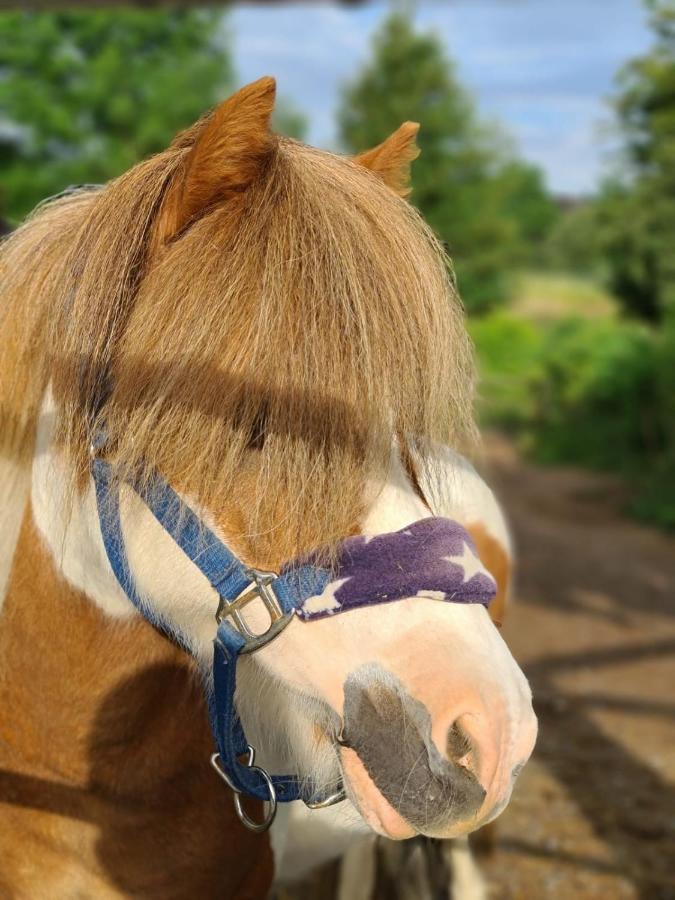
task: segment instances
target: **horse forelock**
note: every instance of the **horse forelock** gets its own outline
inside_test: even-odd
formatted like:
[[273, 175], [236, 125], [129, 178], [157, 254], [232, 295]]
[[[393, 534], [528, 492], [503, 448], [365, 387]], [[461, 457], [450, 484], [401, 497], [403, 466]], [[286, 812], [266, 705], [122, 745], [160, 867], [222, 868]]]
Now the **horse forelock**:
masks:
[[[48, 380], [53, 384], [58, 411], [57, 436], [77, 478], [86, 472], [91, 428], [100, 408], [110, 440], [110, 454], [120, 467], [157, 466], [190, 495], [245, 533], [256, 559], [281, 559], [344, 536], [363, 513], [365, 479], [386, 471], [393, 434], [410, 434], [421, 447], [429, 438], [456, 445], [472, 435], [472, 357], [445, 254], [416, 211], [367, 170], [347, 159], [280, 138], [253, 185], [210, 209], [166, 243], [156, 240], [165, 196], [181, 172], [200, 123], [161, 154], [137, 166], [101, 190], [46, 206], [1, 251], [3, 291], [7, 299], [0, 344], [11, 349], [11, 359], [3, 358], [0, 389], [5, 418], [33, 423]], [[12, 387], [22, 369], [31, 369], [31, 388], [19, 404]], [[240, 512], [232, 516], [231, 499], [235, 497]]]

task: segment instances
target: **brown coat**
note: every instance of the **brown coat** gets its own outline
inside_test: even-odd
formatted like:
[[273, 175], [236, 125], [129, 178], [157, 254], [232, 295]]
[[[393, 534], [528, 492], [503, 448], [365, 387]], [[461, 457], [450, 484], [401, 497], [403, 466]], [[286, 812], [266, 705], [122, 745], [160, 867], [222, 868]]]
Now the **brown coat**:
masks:
[[0, 897], [15, 900], [128, 897], [139, 898], [228, 898], [244, 900], [266, 896], [273, 872], [268, 839], [248, 833], [235, 817], [230, 794], [207, 763], [212, 746], [201, 689], [189, 659], [142, 620], [120, 622], [109, 619], [60, 577], [34, 526], [29, 507], [23, 525], [0, 626]]

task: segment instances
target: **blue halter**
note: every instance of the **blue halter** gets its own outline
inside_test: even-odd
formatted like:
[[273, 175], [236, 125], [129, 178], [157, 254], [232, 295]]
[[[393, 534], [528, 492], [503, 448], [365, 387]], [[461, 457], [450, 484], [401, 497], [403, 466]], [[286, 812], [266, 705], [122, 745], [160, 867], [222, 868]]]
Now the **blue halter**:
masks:
[[[330, 805], [345, 798], [342, 789], [329, 796], [307, 796], [298, 777], [293, 775], [271, 775], [254, 764], [255, 752], [247, 741], [235, 706], [236, 666], [239, 655], [258, 649], [277, 635], [307, 599], [322, 592], [329, 579], [329, 571], [316, 566], [302, 565], [279, 576], [255, 570], [241, 562], [187, 505], [156, 471], [150, 481], [126, 481], [186, 555], [206, 577], [219, 596], [213, 663], [213, 692], [207, 692], [210, 722], [218, 752], [212, 756], [212, 764], [235, 793], [235, 805], [242, 821], [253, 830], [266, 830], [273, 820], [277, 802], [287, 802], [302, 799], [313, 808]], [[187, 649], [185, 640], [136, 590], [126, 553], [120, 518], [120, 484], [111, 464], [93, 452], [91, 466], [103, 543], [114, 575], [129, 599], [144, 617], [169, 638]], [[256, 598], [262, 600], [270, 616], [271, 625], [265, 634], [256, 635], [249, 630], [241, 613], [243, 607]], [[252, 822], [243, 811], [240, 801], [241, 793], [270, 803], [266, 820], [260, 824]]]
[[[434, 517], [416, 522], [397, 532], [366, 539], [359, 535], [343, 540], [337, 582], [335, 574], [306, 560], [285, 565], [279, 575], [247, 567], [188, 506], [157, 471], [148, 479], [127, 478], [123, 483], [132, 488], [179, 547], [208, 580], [219, 597], [213, 661], [213, 691], [207, 689], [209, 716], [217, 751], [211, 758], [212, 765], [235, 793], [235, 807], [243, 824], [255, 831], [265, 831], [274, 819], [277, 803], [301, 799], [312, 808], [328, 806], [345, 798], [342, 786], [333, 794], [322, 796], [295, 775], [271, 775], [255, 764], [255, 752], [247, 740], [235, 706], [236, 668], [238, 657], [268, 644], [297, 614], [304, 620], [343, 612], [353, 608], [417, 596], [422, 587], [435, 591], [433, 596], [452, 602], [489, 604], [495, 592], [494, 581], [486, 571], [478, 576], [472, 567], [468, 580], [463, 565], [466, 544], [477, 558], [472, 539], [459, 523]], [[128, 562], [120, 518], [120, 477], [100, 454], [105, 438], [93, 442], [91, 465], [102, 537], [109, 563], [123, 591], [142, 615], [171, 640], [190, 650], [183, 636], [138, 594]], [[253, 600], [262, 601], [271, 619], [267, 632], [255, 635], [248, 627], [241, 611]], [[241, 794], [268, 802], [265, 821], [253, 823], [241, 806]], [[421, 582], [414, 571], [420, 567], [426, 574]], [[377, 570], [377, 558], [387, 571]]]

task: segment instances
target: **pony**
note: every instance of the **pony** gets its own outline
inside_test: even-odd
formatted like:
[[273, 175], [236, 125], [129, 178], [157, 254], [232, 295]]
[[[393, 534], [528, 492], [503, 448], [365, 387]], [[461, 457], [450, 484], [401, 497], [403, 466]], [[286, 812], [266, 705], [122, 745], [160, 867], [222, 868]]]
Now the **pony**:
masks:
[[[264, 897], [274, 874], [270, 840], [243, 828], [208, 760], [214, 749], [207, 722], [218, 596], [131, 487], [161, 477], [204, 526], [248, 566], [272, 572], [309, 554], [327, 572], [338, 571], [341, 549], [350, 539], [362, 545], [429, 519], [444, 472], [436, 448], [469, 446], [474, 436], [472, 354], [447, 256], [406, 197], [418, 126], [407, 122], [379, 146], [350, 159], [276, 136], [270, 129], [275, 80], [264, 78], [242, 89], [179, 135], [167, 149], [99, 189], [86, 188], [47, 202], [1, 246], [0, 381], [3, 599], [0, 617], [0, 892], [11, 896]], [[464, 835], [496, 816], [507, 803], [517, 774], [533, 749], [537, 729], [528, 684], [482, 604], [443, 602], [443, 594], [420, 594], [307, 621], [293, 615], [275, 638], [239, 660], [236, 713], [265, 770], [286, 771], [328, 796], [343, 784], [345, 814], [388, 838]], [[145, 614], [141, 616], [112, 567], [92, 474], [92, 459], [103, 430], [105, 462], [113, 474], [128, 569]], [[476, 546], [467, 535], [461, 554], [444, 562], [467, 587], [486, 581]], [[267, 627], [255, 607], [250, 617], [257, 634]], [[170, 623], [171, 641], [147, 619]]]

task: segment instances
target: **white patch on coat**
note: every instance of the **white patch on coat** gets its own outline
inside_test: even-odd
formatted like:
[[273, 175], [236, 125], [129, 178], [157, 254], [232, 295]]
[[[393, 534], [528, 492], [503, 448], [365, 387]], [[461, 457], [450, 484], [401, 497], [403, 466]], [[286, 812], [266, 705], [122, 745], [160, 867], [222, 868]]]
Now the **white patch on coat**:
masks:
[[337, 895], [337, 900], [372, 900], [376, 886], [377, 870], [377, 854], [376, 849], [377, 839], [374, 834], [349, 847], [343, 857], [340, 868]]
[[465, 837], [443, 842], [442, 846], [443, 854], [447, 860], [446, 864], [451, 874], [448, 896], [456, 900], [487, 900], [488, 895], [486, 883], [481, 871], [472, 853], [468, 839]]
[[[43, 406], [33, 467], [31, 499], [35, 523], [62, 574], [71, 585], [84, 593], [105, 613], [114, 618], [130, 618], [138, 614], [119, 584], [109, 564], [101, 534], [93, 480], [82, 495], [68, 496], [65, 463], [51, 445], [53, 399], [48, 391]], [[123, 487], [120, 499], [122, 529], [129, 563], [139, 595], [170, 621], [196, 654], [206, 663], [211, 657], [218, 597], [205, 577], [185, 555], [136, 494], [129, 487]]]
[[505, 550], [508, 556], [512, 556], [512, 544], [509, 530], [502, 510], [493, 492], [469, 461], [449, 447], [438, 444], [434, 446], [434, 458], [431, 468], [433, 475], [433, 484], [424, 467], [420, 467], [420, 484], [424, 493], [430, 500], [434, 514], [456, 520], [462, 524], [481, 523], [485, 529]]
[[[396, 532], [413, 523], [430, 515], [429, 510], [412, 488], [396, 445], [392, 449], [388, 477], [379, 490], [361, 524], [361, 529], [364, 534], [370, 537], [389, 532]], [[370, 491], [377, 489], [371, 486]]]
[[[324, 863], [340, 857], [351, 848], [371, 836], [372, 832], [350, 802], [344, 802], [322, 810], [311, 810], [301, 803], [292, 804], [286, 821], [272, 825], [273, 846], [278, 846], [282, 851], [278, 857], [275, 853], [275, 881], [280, 884], [287, 884], [299, 880]], [[283, 843], [274, 833], [284, 829]]]
[[31, 502], [34, 521], [62, 574], [73, 587], [83, 592], [107, 614], [115, 618], [127, 618], [134, 615], [134, 610], [118, 583], [108, 563], [99, 528], [93, 486], [81, 498], [75, 498], [72, 503], [67, 488], [67, 473], [64, 463], [52, 447], [55, 408], [52, 393], [48, 389], [43, 403], [39, 420], [31, 483]]

